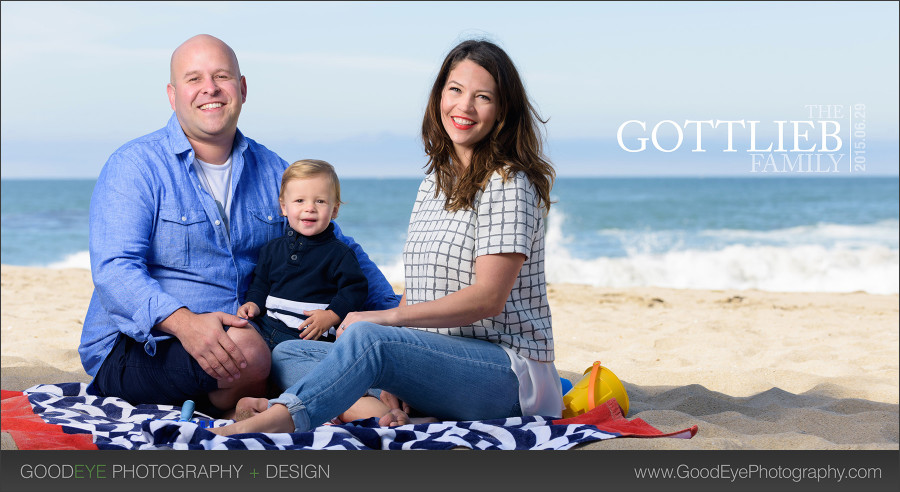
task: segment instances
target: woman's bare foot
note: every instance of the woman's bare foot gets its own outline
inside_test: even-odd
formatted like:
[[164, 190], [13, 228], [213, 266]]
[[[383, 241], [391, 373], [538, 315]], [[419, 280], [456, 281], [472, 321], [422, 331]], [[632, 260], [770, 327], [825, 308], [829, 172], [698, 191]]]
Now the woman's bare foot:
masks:
[[392, 409], [389, 413], [383, 416], [379, 420], [379, 425], [383, 427], [392, 427], [409, 424], [435, 423], [440, 421], [433, 417], [424, 417], [410, 418], [407, 413], [400, 409]]
[[[221, 427], [216, 427], [208, 429], [215, 434], [223, 436], [228, 436], [236, 434], [252, 433], [256, 432], [275, 433], [290, 433], [295, 430], [294, 423], [290, 413], [284, 405], [279, 404], [275, 404], [261, 412], [254, 413], [249, 417], [231, 424]], [[254, 407], [249, 402], [245, 407], [252, 413]], [[242, 405], [239, 401], [238, 406]]]
[[410, 423], [410, 419], [407, 414], [400, 409], [396, 408], [390, 411], [379, 419], [379, 426], [384, 427], [393, 427], [403, 425]]

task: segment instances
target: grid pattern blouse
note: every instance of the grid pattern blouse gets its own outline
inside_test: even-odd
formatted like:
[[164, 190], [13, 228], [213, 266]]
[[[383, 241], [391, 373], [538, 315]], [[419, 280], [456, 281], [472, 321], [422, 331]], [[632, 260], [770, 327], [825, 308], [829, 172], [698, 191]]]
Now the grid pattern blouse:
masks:
[[526, 358], [541, 362], [552, 362], [554, 358], [550, 311], [547, 299], [544, 269], [544, 221], [534, 187], [523, 173], [513, 175], [504, 183], [500, 173], [494, 173], [483, 191], [476, 195], [473, 209], [449, 212], [444, 209], [446, 198], [442, 192], [435, 196], [435, 183], [433, 175], [427, 176], [420, 186], [411, 217], [404, 253], [406, 300], [410, 304], [434, 300], [473, 284], [475, 279], [475, 259], [482, 255], [504, 253], [522, 253], [526, 259], [501, 314], [463, 327], [445, 328], [416, 328], [449, 335], [470, 337], [490, 341], [510, 348]]

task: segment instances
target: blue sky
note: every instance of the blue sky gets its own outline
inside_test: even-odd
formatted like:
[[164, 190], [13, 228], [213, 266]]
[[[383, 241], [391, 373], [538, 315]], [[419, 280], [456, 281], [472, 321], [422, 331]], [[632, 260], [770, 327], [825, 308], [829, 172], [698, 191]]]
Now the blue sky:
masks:
[[[686, 130], [683, 146], [677, 152], [625, 152], [616, 141], [617, 128], [628, 119], [646, 121], [649, 130], [662, 120], [759, 120], [759, 146], [764, 147], [776, 137], [776, 120], [810, 120], [806, 105], [843, 105], [840, 176], [850, 171], [851, 124], [865, 123], [866, 174], [898, 174], [898, 3], [743, 3], [427, 2], [423, 3], [157, 2], [2, 2], [2, 143], [2, 177], [96, 177], [109, 154], [124, 142], [162, 127], [171, 113], [165, 91], [171, 50], [196, 33], [210, 33], [234, 47], [248, 82], [248, 98], [239, 125], [243, 132], [290, 160], [313, 157], [332, 161], [344, 176], [417, 176], [425, 162], [418, 136], [427, 91], [446, 52], [462, 39], [485, 36], [504, 47], [519, 67], [532, 98], [548, 122], [548, 150], [561, 176], [676, 175], [752, 175], [748, 130], [735, 132], [735, 153], [724, 152], [724, 126], [703, 135], [704, 153], [692, 153], [696, 136]], [[671, 147], [675, 134], [668, 124], [660, 134], [661, 146]], [[815, 126], [802, 147], [823, 143]], [[865, 104], [865, 113], [853, 118], [852, 104]], [[793, 131], [784, 134], [790, 146]]]

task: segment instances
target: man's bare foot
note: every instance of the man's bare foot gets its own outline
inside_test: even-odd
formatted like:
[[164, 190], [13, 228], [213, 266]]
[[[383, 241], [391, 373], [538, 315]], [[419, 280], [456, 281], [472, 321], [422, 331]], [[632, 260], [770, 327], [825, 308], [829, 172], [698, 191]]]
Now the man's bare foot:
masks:
[[245, 420], [257, 414], [265, 411], [268, 407], [268, 400], [264, 398], [244, 397], [239, 400], [235, 408], [235, 411], [233, 419], [237, 421]]
[[238, 434], [261, 432], [268, 433], [290, 433], [295, 430], [293, 420], [289, 411], [284, 405], [276, 404], [261, 412], [254, 414], [250, 417], [222, 427], [216, 427], [208, 429], [215, 434], [223, 436], [227, 436]]

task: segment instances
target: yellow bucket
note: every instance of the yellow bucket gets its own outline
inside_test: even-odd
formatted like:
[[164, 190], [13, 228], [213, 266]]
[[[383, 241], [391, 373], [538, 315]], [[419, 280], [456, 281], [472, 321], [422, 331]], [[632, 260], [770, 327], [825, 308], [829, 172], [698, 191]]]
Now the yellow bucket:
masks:
[[614, 397], [621, 408], [623, 416], [627, 416], [629, 405], [629, 400], [624, 386], [614, 373], [598, 361], [584, 371], [584, 377], [575, 384], [573, 388], [563, 396], [564, 409], [562, 414], [563, 418], [575, 417], [593, 409], [597, 406]]

